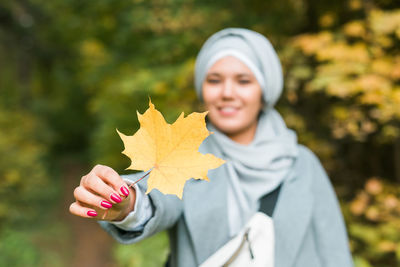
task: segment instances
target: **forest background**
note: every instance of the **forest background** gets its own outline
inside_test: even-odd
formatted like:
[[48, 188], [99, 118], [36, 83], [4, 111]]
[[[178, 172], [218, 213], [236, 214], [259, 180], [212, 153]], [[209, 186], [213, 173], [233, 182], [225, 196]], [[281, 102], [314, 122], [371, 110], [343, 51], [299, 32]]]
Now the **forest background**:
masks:
[[225, 27], [246, 27], [266, 35], [277, 49], [283, 65], [285, 77], [285, 91], [277, 107], [290, 128], [297, 130], [300, 143], [309, 147], [318, 155], [328, 172], [340, 200], [348, 229], [356, 267], [381, 266], [400, 266], [400, 3], [395, 0], [245, 0], [220, 1], [198, 0], [107, 0], [89, 1], [67, 0], [2, 0], [0, 4], [0, 266], [162, 266], [168, 252], [165, 232], [140, 244], [126, 246], [117, 244], [93, 222], [67, 214], [72, 198], [72, 191], [81, 177], [96, 163], [107, 164], [123, 174], [130, 161], [121, 154], [123, 145], [116, 132], [116, 128], [127, 134], [133, 134], [138, 128], [136, 110], [142, 112], [146, 109], [149, 96], [170, 123], [182, 112], [201, 111], [193, 90], [193, 70], [195, 57], [203, 42], [213, 33]]

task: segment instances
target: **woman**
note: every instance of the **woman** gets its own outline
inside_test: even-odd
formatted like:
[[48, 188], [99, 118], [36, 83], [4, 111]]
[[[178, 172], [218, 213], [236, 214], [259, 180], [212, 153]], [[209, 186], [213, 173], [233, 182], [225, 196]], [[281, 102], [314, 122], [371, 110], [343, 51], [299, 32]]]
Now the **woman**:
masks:
[[200, 148], [200, 152], [209, 152], [227, 160], [226, 164], [209, 172], [210, 182], [191, 179], [185, 186], [183, 202], [174, 196], [161, 194], [157, 189], [145, 195], [145, 185], [140, 185], [128, 190], [125, 181], [136, 181], [137, 175], [121, 177], [109, 167], [97, 166], [81, 180], [81, 184], [75, 191], [76, 202], [71, 205], [70, 211], [78, 216], [105, 219], [99, 223], [121, 243], [134, 243], [167, 228], [170, 237], [171, 253], [169, 264], [173, 266], [198, 266], [236, 235], [253, 215], [262, 208], [265, 213], [272, 218], [274, 229], [274, 266], [352, 266], [344, 224], [334, 191], [318, 159], [307, 149], [297, 143], [296, 134], [287, 128], [279, 113], [273, 108], [282, 91], [283, 78], [280, 62], [271, 44], [264, 36], [246, 29], [229, 28], [212, 35], [203, 46], [196, 60], [195, 75], [195, 84], [198, 95], [208, 110], [208, 128], [215, 133], [205, 140]]

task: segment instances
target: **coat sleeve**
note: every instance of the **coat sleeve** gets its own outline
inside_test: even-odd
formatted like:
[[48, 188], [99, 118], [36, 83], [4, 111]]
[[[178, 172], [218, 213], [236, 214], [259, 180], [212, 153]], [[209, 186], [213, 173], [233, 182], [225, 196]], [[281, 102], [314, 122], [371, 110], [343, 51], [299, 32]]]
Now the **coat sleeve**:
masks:
[[315, 229], [317, 249], [319, 253], [322, 262], [322, 266], [329, 267], [339, 266], [344, 267], [349, 267], [353, 266], [346, 229], [338, 201], [335, 192], [325, 171], [316, 156], [312, 154], [312, 158], [314, 169], [313, 186], [314, 202], [313, 225]]
[[[142, 228], [140, 231], [129, 231], [122, 229], [115, 225], [106, 221], [99, 221], [100, 226], [114, 238], [121, 243], [126, 244], [132, 244], [151, 236], [156, 233], [167, 229], [173, 226], [177, 222], [181, 215], [182, 211], [182, 201], [177, 197], [173, 195], [165, 195], [157, 190], [152, 190], [149, 194], [150, 204], [151, 202], [152, 215]], [[138, 185], [145, 191], [146, 189], [146, 184], [142, 185]], [[133, 175], [128, 178], [134, 180], [137, 175]]]

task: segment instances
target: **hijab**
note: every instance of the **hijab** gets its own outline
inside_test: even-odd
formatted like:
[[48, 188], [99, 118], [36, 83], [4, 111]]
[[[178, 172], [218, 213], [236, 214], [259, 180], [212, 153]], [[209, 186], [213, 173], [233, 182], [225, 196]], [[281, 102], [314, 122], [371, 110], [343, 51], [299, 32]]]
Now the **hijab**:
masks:
[[248, 145], [243, 145], [233, 141], [209, 122], [208, 126], [209, 130], [214, 133], [205, 140], [200, 149], [204, 151], [213, 151], [220, 155], [227, 161], [222, 168], [223, 177], [215, 177], [215, 179], [227, 179], [229, 184], [227, 198], [229, 230], [231, 235], [236, 234], [259, 207], [259, 200], [262, 196], [271, 192], [287, 179], [294, 162], [298, 154], [297, 139], [295, 132], [287, 128], [281, 116], [273, 107], [282, 93], [283, 81], [282, 68], [278, 57], [270, 42], [263, 35], [247, 29], [235, 28], [227, 28], [212, 35], [204, 44], [197, 57], [195, 67], [195, 86], [199, 99], [202, 100], [202, 85], [208, 70], [215, 62], [226, 56], [234, 56], [248, 66], [255, 76], [262, 90], [264, 108], [260, 114], [254, 140]]

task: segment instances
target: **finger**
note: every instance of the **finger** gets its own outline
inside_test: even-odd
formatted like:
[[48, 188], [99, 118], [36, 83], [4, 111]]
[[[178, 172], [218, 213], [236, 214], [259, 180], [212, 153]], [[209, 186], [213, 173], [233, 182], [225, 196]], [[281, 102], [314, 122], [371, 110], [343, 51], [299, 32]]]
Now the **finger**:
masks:
[[106, 210], [112, 207], [112, 203], [99, 196], [92, 193], [81, 186], [78, 186], [74, 191], [74, 196], [77, 201], [93, 206]]
[[79, 203], [77, 202], [75, 202], [71, 204], [69, 209], [70, 213], [71, 213], [78, 216], [86, 218], [94, 218], [98, 216], [97, 212], [94, 209], [83, 206]]
[[129, 194], [128, 186], [126, 183], [115, 170], [107, 166], [101, 165], [97, 165], [93, 168], [93, 172], [107, 183], [112, 186], [115, 190], [121, 194], [121, 196], [127, 197]]
[[113, 203], [120, 203], [122, 200], [119, 194], [110, 186], [103, 182], [103, 180], [99, 178], [99, 177], [92, 173], [89, 173], [83, 180], [81, 186], [82, 186], [86, 189], [100, 196]]

